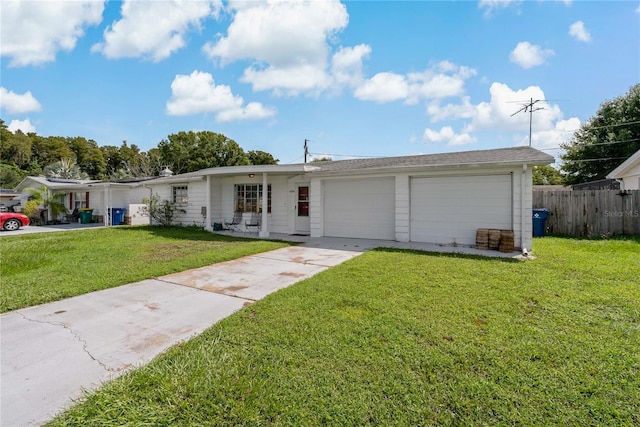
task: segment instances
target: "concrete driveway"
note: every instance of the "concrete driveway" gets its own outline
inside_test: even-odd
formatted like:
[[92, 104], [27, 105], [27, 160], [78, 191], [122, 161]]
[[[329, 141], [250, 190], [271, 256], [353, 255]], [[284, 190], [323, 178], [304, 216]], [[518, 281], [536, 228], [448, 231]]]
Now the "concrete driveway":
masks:
[[87, 224], [72, 223], [68, 224], [55, 224], [38, 226], [30, 225], [26, 227], [21, 227], [20, 229], [13, 231], [8, 231], [0, 230], [0, 237], [6, 237], [19, 235], [41, 233], [61, 231], [65, 231], [104, 227], [104, 224], [93, 223]]
[[1, 342], [1, 371], [0, 426], [39, 425], [48, 421], [83, 395], [82, 389], [93, 389], [133, 368], [144, 364], [171, 346], [194, 336], [224, 318], [269, 294], [361, 254], [362, 250], [316, 248], [302, 245], [280, 249], [227, 262], [174, 274], [8, 313], [0, 316]]

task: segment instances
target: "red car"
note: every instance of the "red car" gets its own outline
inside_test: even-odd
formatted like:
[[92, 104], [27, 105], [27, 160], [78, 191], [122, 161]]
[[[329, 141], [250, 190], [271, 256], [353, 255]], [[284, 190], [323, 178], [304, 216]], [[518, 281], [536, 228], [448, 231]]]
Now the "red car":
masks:
[[20, 213], [6, 212], [0, 212], [0, 229], [7, 231], [13, 231], [17, 230], [21, 227], [28, 226], [30, 222], [29, 218], [25, 215]]

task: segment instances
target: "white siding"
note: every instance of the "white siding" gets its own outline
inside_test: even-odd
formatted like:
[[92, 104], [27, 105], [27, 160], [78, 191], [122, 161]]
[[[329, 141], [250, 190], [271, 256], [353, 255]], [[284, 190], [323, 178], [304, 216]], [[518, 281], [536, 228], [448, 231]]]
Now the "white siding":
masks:
[[411, 178], [411, 241], [443, 244], [451, 244], [474, 245], [476, 230], [482, 228], [512, 229], [512, 176], [506, 175], [497, 175], [451, 176]]
[[325, 181], [323, 185], [324, 217], [324, 235], [331, 237], [346, 237], [393, 240], [395, 236], [395, 178], [377, 178], [375, 179], [355, 179], [336, 181]]
[[395, 240], [401, 242], [408, 242], [410, 238], [410, 180], [408, 175], [404, 174], [396, 176], [395, 181], [395, 206], [396, 210], [395, 217]]

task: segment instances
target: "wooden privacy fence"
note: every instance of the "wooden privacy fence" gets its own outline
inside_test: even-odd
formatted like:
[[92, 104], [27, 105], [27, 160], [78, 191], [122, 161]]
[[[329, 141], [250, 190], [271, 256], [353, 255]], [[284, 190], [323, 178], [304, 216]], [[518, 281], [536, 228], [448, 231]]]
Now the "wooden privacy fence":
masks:
[[547, 208], [550, 212], [545, 224], [548, 234], [563, 234], [575, 236], [604, 236], [624, 234], [631, 234], [640, 235], [640, 190], [593, 190], [551, 191], [542, 190], [533, 192], [533, 208]]

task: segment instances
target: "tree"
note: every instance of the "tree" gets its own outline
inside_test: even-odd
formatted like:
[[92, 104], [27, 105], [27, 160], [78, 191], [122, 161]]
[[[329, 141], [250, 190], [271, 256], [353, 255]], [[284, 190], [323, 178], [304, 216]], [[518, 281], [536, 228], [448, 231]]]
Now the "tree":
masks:
[[640, 148], [640, 83], [630, 88], [627, 94], [605, 102], [601, 105], [595, 116], [585, 123], [574, 135], [572, 140], [561, 146], [567, 151], [561, 157], [563, 161], [561, 168], [566, 184], [571, 185], [605, 178], [607, 174], [617, 167]]
[[334, 160], [330, 157], [326, 156], [324, 156], [320, 157], [312, 158], [311, 160], [312, 164], [314, 162], [319, 162], [332, 161]]
[[563, 185], [563, 178], [559, 170], [549, 165], [545, 165], [543, 166], [535, 166], [533, 169], [533, 185]]
[[73, 159], [59, 159], [61, 160], [45, 167], [43, 171], [46, 177], [68, 179], [83, 180], [89, 178], [88, 174], [80, 169]]
[[0, 187], [10, 189], [15, 187], [27, 176], [27, 172], [24, 171], [14, 165], [6, 164], [0, 164]]
[[161, 154], [161, 160], [164, 165], [170, 165], [173, 172], [177, 174], [195, 171], [202, 169], [214, 167], [244, 165], [249, 165], [249, 158], [242, 148], [233, 140], [224, 135], [209, 131], [196, 132], [190, 131], [170, 135], [159, 143], [158, 148]]
[[39, 189], [31, 187], [25, 189], [24, 191], [29, 194], [29, 198], [24, 207], [24, 214], [32, 218], [37, 218], [36, 216], [40, 211], [41, 219], [46, 223], [48, 222], [47, 211], [50, 211], [52, 217], [55, 219], [61, 214], [65, 214], [69, 212], [64, 204], [64, 199], [65, 195], [61, 193], [54, 194], [49, 192], [47, 186], [43, 186]]
[[274, 158], [270, 153], [258, 150], [253, 150], [246, 153], [248, 157], [250, 165], [273, 165], [278, 164], [279, 160]]
[[95, 141], [86, 139], [82, 137], [75, 137], [73, 138], [66, 138], [68, 145], [75, 154], [75, 161], [78, 167], [89, 176], [94, 179], [98, 179], [104, 177], [106, 173], [107, 165], [106, 161], [102, 152]]

